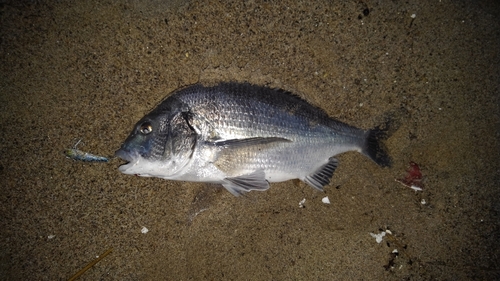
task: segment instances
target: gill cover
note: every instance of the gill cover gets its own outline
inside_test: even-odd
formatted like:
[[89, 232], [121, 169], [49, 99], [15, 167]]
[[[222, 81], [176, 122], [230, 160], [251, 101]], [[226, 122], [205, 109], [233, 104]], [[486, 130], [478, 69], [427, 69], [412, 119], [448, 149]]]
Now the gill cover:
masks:
[[164, 159], [168, 159], [171, 161], [172, 169], [176, 171], [181, 169], [191, 160], [197, 141], [197, 135], [193, 128], [190, 125], [188, 121], [188, 112], [179, 112], [178, 114], [174, 115], [170, 121], [169, 132], [164, 153]]

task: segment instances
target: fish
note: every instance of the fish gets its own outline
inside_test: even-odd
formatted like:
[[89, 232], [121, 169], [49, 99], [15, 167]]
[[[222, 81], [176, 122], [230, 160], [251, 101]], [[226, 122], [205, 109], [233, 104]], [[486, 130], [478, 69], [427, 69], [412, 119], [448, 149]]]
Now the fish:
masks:
[[73, 148], [64, 150], [64, 154], [69, 158], [73, 159], [74, 160], [86, 162], [108, 162], [109, 158], [92, 154], [87, 152], [82, 151], [76, 148], [77, 146], [81, 141], [80, 139], [74, 146]]
[[63, 152], [67, 157], [72, 159], [74, 160], [86, 162], [108, 162], [109, 158], [102, 156], [95, 155], [87, 152], [72, 148], [73, 149], [67, 149]]
[[366, 131], [332, 118], [319, 107], [314, 106], [298, 96], [285, 90], [239, 82], [220, 82], [214, 85], [204, 85], [200, 83], [181, 88], [168, 95], [159, 105], [137, 122], [132, 131], [114, 155], [126, 162], [118, 167], [119, 171], [125, 174], [161, 178], [170, 180], [213, 183], [220, 184], [235, 196], [243, 195], [252, 190], [264, 191], [270, 187], [270, 183], [298, 179], [318, 190], [323, 191], [323, 187], [328, 185], [339, 163], [335, 156], [348, 151], [358, 151], [382, 167], [389, 167], [392, 161], [383, 142], [388, 138], [387, 129], [382, 125]]

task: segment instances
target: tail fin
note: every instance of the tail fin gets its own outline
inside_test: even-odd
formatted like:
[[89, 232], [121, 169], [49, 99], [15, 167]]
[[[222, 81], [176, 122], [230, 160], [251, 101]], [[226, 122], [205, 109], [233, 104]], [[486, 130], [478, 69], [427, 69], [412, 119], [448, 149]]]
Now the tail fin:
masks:
[[396, 129], [391, 119], [387, 119], [385, 123], [370, 130], [366, 131], [366, 138], [365, 145], [362, 151], [362, 153], [374, 161], [374, 162], [383, 167], [390, 167], [392, 163], [391, 159], [387, 151], [384, 141], [389, 138]]
[[386, 113], [382, 117], [382, 124], [370, 130], [365, 133], [366, 139], [362, 153], [374, 161], [374, 162], [383, 167], [390, 167], [392, 163], [391, 159], [387, 151], [387, 149], [384, 143], [402, 124], [408, 120], [410, 116], [408, 111], [403, 108], [399, 108]]
[[385, 167], [390, 167], [392, 162], [390, 157], [387, 152], [387, 149], [383, 142], [387, 137], [386, 131], [382, 130], [378, 127], [372, 129], [367, 132], [367, 136], [364, 149], [363, 149], [362, 153], [367, 156], [380, 166]]

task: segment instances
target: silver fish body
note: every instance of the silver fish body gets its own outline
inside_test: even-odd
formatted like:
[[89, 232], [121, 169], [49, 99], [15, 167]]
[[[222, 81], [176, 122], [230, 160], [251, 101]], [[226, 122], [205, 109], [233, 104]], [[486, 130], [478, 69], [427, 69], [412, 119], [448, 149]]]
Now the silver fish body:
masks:
[[269, 186], [269, 182], [278, 182], [293, 179], [300, 179], [316, 189], [322, 190], [329, 182], [338, 163], [334, 156], [347, 151], [357, 151], [363, 153], [381, 166], [390, 166], [390, 160], [381, 141], [386, 135], [384, 131], [377, 129], [364, 131], [331, 118], [323, 111], [289, 92], [243, 83], [221, 83], [215, 86], [207, 87], [197, 84], [176, 91], [170, 95], [152, 111], [141, 119], [115, 155], [129, 162], [119, 167], [122, 173], [176, 180], [219, 183], [236, 196], [252, 190], [266, 190]]

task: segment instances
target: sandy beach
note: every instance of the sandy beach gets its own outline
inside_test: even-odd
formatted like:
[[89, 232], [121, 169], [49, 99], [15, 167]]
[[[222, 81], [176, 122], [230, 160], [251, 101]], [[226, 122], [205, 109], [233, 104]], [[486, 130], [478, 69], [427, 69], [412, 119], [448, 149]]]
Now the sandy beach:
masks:
[[[77, 279], [81, 280], [500, 280], [500, 20], [500, 5], [494, 1], [192, 1], [1, 1], [0, 6], [0, 213], [0, 280], [67, 280], [111, 247], [113, 251]], [[367, 130], [380, 124], [390, 114], [399, 126], [386, 143], [394, 165], [383, 169], [356, 152], [339, 155], [340, 164], [324, 194], [296, 180], [271, 184], [270, 190], [236, 198], [218, 185], [122, 175], [117, 168], [124, 162], [112, 157], [138, 120], [174, 90], [199, 82], [208, 84], [220, 81], [246, 82], [290, 91], [325, 110], [331, 117]], [[77, 149], [111, 158], [109, 163], [88, 163], [71, 160], [62, 153], [80, 140]], [[422, 191], [416, 191], [396, 180], [404, 178], [411, 160], [419, 165], [422, 173]], [[327, 195], [331, 204], [321, 202]]]

